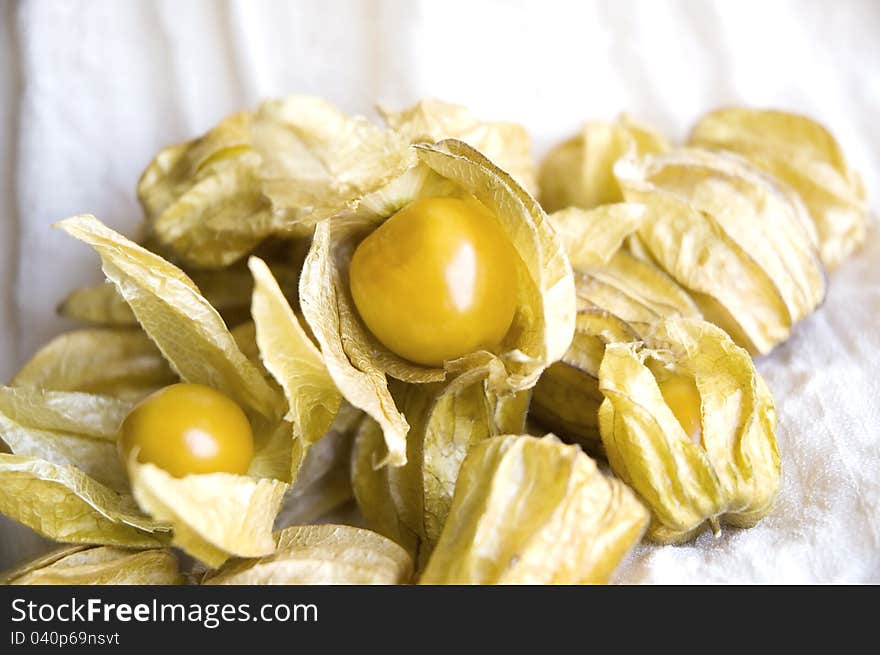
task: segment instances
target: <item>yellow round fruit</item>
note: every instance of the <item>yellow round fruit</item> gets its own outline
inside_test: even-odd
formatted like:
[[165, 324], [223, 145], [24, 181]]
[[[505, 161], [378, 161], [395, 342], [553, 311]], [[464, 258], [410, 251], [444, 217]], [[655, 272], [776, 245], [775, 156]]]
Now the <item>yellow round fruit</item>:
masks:
[[474, 198], [427, 198], [414, 201], [389, 218], [358, 245], [350, 264], [350, 288], [359, 314], [372, 334], [391, 351], [414, 363], [440, 367], [444, 362], [481, 349], [492, 350], [500, 344], [510, 327], [517, 305], [517, 254], [495, 216]]
[[212, 388], [197, 384], [180, 383], [163, 388], [144, 399], [130, 412], [123, 423], [119, 443], [120, 454], [126, 462], [134, 450], [140, 462], [154, 464], [177, 478], [192, 474], [222, 472], [246, 474], [253, 456], [253, 436], [250, 424], [244, 412], [235, 402]]
[[700, 443], [702, 435], [701, 408], [701, 398], [695, 382], [691, 377], [677, 375], [664, 381], [659, 384], [660, 391], [666, 402], [685, 432], [693, 442]]

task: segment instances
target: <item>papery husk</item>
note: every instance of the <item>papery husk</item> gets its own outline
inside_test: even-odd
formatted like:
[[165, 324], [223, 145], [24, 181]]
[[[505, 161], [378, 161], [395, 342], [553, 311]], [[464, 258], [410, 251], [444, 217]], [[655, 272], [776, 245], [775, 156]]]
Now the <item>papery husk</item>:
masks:
[[379, 112], [387, 125], [414, 143], [426, 141], [431, 142], [452, 138], [462, 141], [479, 151], [500, 168], [506, 171], [526, 190], [533, 196], [537, 191], [536, 166], [531, 154], [531, 137], [523, 126], [510, 122], [481, 121], [464, 106], [433, 99], [424, 99], [409, 108], [396, 112], [380, 106]]
[[376, 126], [361, 116], [348, 116], [320, 98], [304, 96], [292, 96], [262, 103], [254, 117], [252, 128], [253, 145], [260, 156], [260, 178], [263, 192], [270, 199], [275, 215], [293, 230], [302, 233], [310, 230], [319, 221], [356, 205], [360, 198], [381, 188], [415, 164], [416, 159], [405, 137], [391, 130]]
[[[249, 320], [251, 298], [253, 290], [253, 278], [247, 267], [241, 264], [235, 264], [225, 268], [206, 271], [192, 270], [188, 274], [206, 300], [215, 308], [228, 326], [237, 326]], [[105, 282], [97, 285], [84, 287], [72, 291], [57, 309], [60, 315], [97, 326], [118, 327], [137, 326], [137, 320], [126, 302], [113, 284]], [[277, 262], [270, 267], [279, 284], [286, 293], [295, 295], [298, 282], [299, 269], [290, 264]]]
[[310, 235], [316, 222], [355, 205], [361, 197], [379, 189], [415, 163], [415, 155], [408, 147], [407, 139], [394, 131], [374, 125], [362, 117], [346, 115], [319, 97], [292, 96], [262, 103], [254, 113], [244, 112], [228, 117], [203, 137], [163, 149], [146, 169], [138, 185], [138, 195], [147, 217], [151, 237], [183, 262], [200, 268], [215, 269], [225, 267], [244, 257], [269, 237], [289, 238]]
[[471, 449], [462, 466], [448, 519], [436, 547], [420, 580], [420, 584], [578, 584], [607, 582], [620, 561], [643, 534], [648, 521], [648, 513], [630, 490], [620, 482], [601, 473], [594, 462], [576, 446], [566, 446], [552, 435], [541, 438], [509, 435], [485, 440]]
[[680, 149], [636, 160], [630, 158], [619, 160], [614, 169], [628, 201], [644, 203], [647, 208], [636, 237], [652, 261], [675, 279], [693, 297], [705, 317], [725, 329], [737, 343], [755, 354], [763, 354], [788, 337], [794, 324], [815, 310], [825, 296], [824, 270], [816, 253], [814, 228], [800, 197], [743, 159], [730, 154], [694, 149]]
[[206, 578], [202, 584], [275, 585], [350, 584], [392, 585], [409, 583], [412, 573], [412, 561], [407, 553], [397, 544], [371, 531], [349, 526], [325, 524], [289, 527], [277, 533], [277, 548], [273, 554], [256, 560], [235, 560]]
[[125, 471], [117, 452], [116, 438], [120, 425], [132, 407], [131, 403], [109, 397], [77, 392], [50, 391], [25, 387], [0, 387], [0, 437], [14, 455], [39, 458], [57, 465], [74, 466], [100, 483], [118, 492], [127, 492], [128, 488]]
[[201, 138], [174, 145], [161, 150], [143, 173], [137, 187], [138, 196], [145, 213], [151, 237], [183, 261], [202, 268], [222, 268], [245, 256], [268, 236], [288, 233], [289, 224], [274, 212], [268, 199], [263, 194], [259, 173], [261, 158], [253, 149], [251, 133], [252, 113], [242, 112], [228, 117]]
[[175, 371], [184, 381], [205, 384], [229, 396], [244, 407], [270, 419], [277, 416], [282, 402], [278, 394], [240, 351], [219, 314], [205, 299], [192, 281], [177, 267], [107, 228], [91, 215], [82, 215], [61, 221], [57, 226], [73, 236], [93, 246], [101, 256], [104, 272], [115, 285], [132, 310], [145, 331], [160, 349]]
[[415, 385], [391, 381], [392, 396], [411, 426], [407, 439], [407, 463], [400, 467], [378, 467], [382, 450], [382, 434], [378, 424], [368, 419], [361, 426], [355, 440], [351, 474], [355, 497], [363, 515], [371, 528], [397, 542], [411, 553], [419, 566], [423, 565], [439, 537], [449, 511], [461, 463], [472, 446], [493, 436], [524, 429], [530, 391], [523, 391], [507, 396], [499, 396], [492, 391], [491, 378], [494, 361], [483, 368], [471, 369], [445, 384], [439, 383]]
[[285, 419], [293, 425], [292, 477], [295, 477], [307, 449], [327, 433], [340, 407], [342, 399], [326, 367], [321, 353], [303, 329], [267, 265], [260, 258], [250, 257], [249, 264], [255, 283], [251, 312], [254, 319], [256, 339], [263, 363], [284, 391], [288, 407]]
[[[420, 162], [380, 191], [360, 199], [357, 210], [344, 213], [318, 225], [300, 280], [300, 299], [303, 313], [321, 347], [329, 371], [340, 391], [349, 402], [367, 413], [382, 426], [388, 454], [376, 463], [400, 466], [406, 462], [406, 434], [410, 427], [388, 390], [388, 377], [415, 384], [439, 382], [451, 374], [485, 366], [487, 358], [504, 364], [491, 378], [492, 392], [503, 396], [531, 388], [544, 368], [563, 355], [571, 340], [574, 324], [574, 291], [570, 266], [554, 231], [540, 207], [512, 178], [464, 143], [450, 139], [436, 144], [419, 144], [416, 148]], [[518, 268], [518, 309], [497, 356], [481, 351], [446, 363], [445, 369], [418, 366], [391, 353], [375, 339], [361, 323], [350, 294], [347, 277], [349, 261], [359, 241], [406, 204], [421, 197], [473, 195], [495, 215], [519, 255]]]
[[121, 329], [85, 329], [72, 331], [58, 336], [38, 351], [13, 378], [9, 385], [59, 391], [74, 391], [107, 396], [135, 402], [158, 389], [179, 380], [153, 342], [141, 330], [129, 328]]
[[180, 573], [177, 560], [169, 549], [134, 550], [103, 546], [92, 547], [84, 546], [67, 546], [51, 552], [4, 573], [0, 573], [0, 584], [9, 585], [176, 585], [183, 584], [183, 577]]
[[806, 116], [781, 111], [735, 107], [717, 109], [705, 115], [698, 121], [689, 138], [690, 145], [736, 152], [745, 157], [753, 164], [788, 185], [801, 196], [815, 224], [821, 258], [827, 268], [834, 269], [864, 241], [868, 218], [868, 207], [864, 185], [858, 173], [849, 166], [838, 143], [826, 128]]
[[621, 202], [601, 206], [590, 210], [574, 207], [570, 207], [551, 213], [548, 217], [555, 229], [569, 258], [572, 268], [577, 271], [584, 271], [603, 266], [623, 247], [627, 237], [636, 232], [647, 210], [642, 204]]
[[[52, 390], [51, 386], [92, 386], [82, 382], [131, 382], [131, 370], [155, 373], [154, 350], [145, 349], [139, 339], [130, 339], [136, 332], [120, 333], [102, 330], [74, 333], [58, 339], [38, 353], [15, 378], [15, 387], [0, 387], [0, 437], [14, 455], [2, 455], [0, 474], [4, 494], [0, 500], [0, 511], [45, 536], [63, 542], [108, 544], [137, 547], [159, 546], [166, 541], [170, 526], [145, 516], [131, 497], [126, 471], [119, 458], [116, 441], [119, 427], [133, 405], [131, 401], [79, 391]], [[83, 371], [83, 353], [78, 347], [99, 349], [99, 343], [106, 343], [108, 352], [96, 357], [96, 365], [106, 355], [135, 352], [150, 360], [145, 368], [133, 360], [95, 372]]]
[[648, 334], [656, 322], [670, 316], [701, 317], [701, 311], [691, 296], [666, 273], [648, 261], [638, 259], [624, 249], [613, 255], [609, 261], [600, 267], [576, 272], [575, 277], [579, 311], [597, 308], [610, 312], [627, 323], [640, 334]]
[[653, 130], [639, 125], [626, 115], [622, 115], [614, 122], [596, 121], [587, 123], [580, 133], [553, 148], [540, 164], [538, 179], [540, 201], [545, 210], [552, 212], [569, 207], [588, 209], [623, 200], [622, 191], [614, 175], [613, 168], [617, 160], [626, 155], [638, 156], [665, 151], [669, 148], [666, 138]]
[[174, 526], [172, 543], [211, 567], [218, 567], [231, 556], [255, 557], [272, 553], [275, 545], [272, 535], [272, 527], [288, 485], [281, 481], [269, 478], [260, 479], [226, 473], [192, 475], [176, 478], [152, 464], [142, 464], [133, 458], [128, 465], [134, 496], [140, 506], [152, 516]]
[[[780, 481], [780, 462], [775, 439], [775, 410], [770, 392], [744, 349], [737, 347], [722, 330], [700, 319], [672, 319], [665, 321], [645, 344], [608, 344], [599, 372], [599, 386], [606, 399], [600, 407], [599, 421], [602, 440], [612, 471], [635, 490], [653, 512], [648, 536], [662, 543], [686, 541], [710, 524], [717, 533], [720, 523], [746, 527], [756, 524], [770, 509]], [[702, 436], [699, 444], [690, 439], [663, 398], [654, 372], [693, 377], [701, 398]]]
[[391, 490], [393, 482], [391, 476], [393, 468], [388, 466], [376, 467], [376, 454], [384, 452], [385, 447], [382, 429], [378, 423], [368, 416], [364, 416], [359, 425], [355, 435], [351, 463], [351, 481], [354, 497], [367, 526], [401, 546], [410, 554], [414, 561], [418, 558], [420, 538], [403, 520]]
[[113, 545], [127, 547], [149, 548], [163, 545], [168, 541], [170, 526], [158, 520], [145, 516], [129, 494], [114, 491], [71, 465], [60, 465], [38, 458], [0, 453], [0, 512], [32, 529], [42, 535], [59, 542]]
[[615, 203], [588, 210], [569, 208], [550, 215], [550, 219], [556, 227], [574, 269], [578, 311], [597, 309], [614, 314], [638, 332], [649, 332], [652, 324], [669, 316], [701, 316], [697, 305], [687, 292], [649, 259], [633, 254], [630, 247], [648, 213], [648, 207], [637, 203]]
[[[101, 225], [95, 218], [86, 216], [65, 220], [59, 226], [95, 247], [102, 257], [105, 273], [116, 285], [145, 330], [184, 380], [213, 387], [238, 402], [248, 414], [254, 434], [254, 455], [247, 476], [219, 473], [175, 478], [155, 466], [132, 459], [128, 463], [128, 475], [134, 497], [143, 510], [174, 528], [173, 543], [209, 566], [218, 566], [230, 556], [260, 556], [272, 551], [271, 530], [283, 496], [298, 468], [303, 451], [300, 427], [281, 417], [286, 404], [283, 394], [243, 352], [215, 309], [202, 297], [190, 279], [177, 267]], [[276, 284], [271, 291], [281, 294]]]

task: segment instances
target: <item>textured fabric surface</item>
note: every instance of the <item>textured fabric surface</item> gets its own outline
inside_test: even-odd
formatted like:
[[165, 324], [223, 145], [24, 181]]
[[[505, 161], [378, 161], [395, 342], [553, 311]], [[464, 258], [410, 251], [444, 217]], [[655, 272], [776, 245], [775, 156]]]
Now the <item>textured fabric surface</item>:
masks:
[[[736, 103], [801, 111], [830, 125], [875, 198], [880, 189], [880, 138], [876, 110], [880, 103], [880, 6], [876, 1], [632, 2], [325, 0], [310, 2], [119, 1], [1, 1], [0, 13], [0, 374], [7, 379], [39, 345], [70, 325], [55, 317], [55, 305], [72, 287], [101, 278], [95, 255], [48, 226], [71, 213], [92, 212], [113, 227], [132, 235], [140, 217], [133, 189], [140, 172], [160, 146], [204, 132], [226, 113], [255, 105], [260, 98], [291, 93], [321, 94], [347, 111], [372, 115], [375, 102], [399, 109], [425, 95], [469, 104], [481, 117], [521, 121], [532, 131], [538, 156], [589, 118], [609, 118], [623, 110], [681, 140], [698, 115], [718, 105]], [[785, 482], [776, 509], [759, 527], [676, 547], [640, 547], [618, 574], [619, 582], [880, 582], [880, 235], [873, 225], [866, 246], [832, 276], [826, 305], [799, 327], [792, 339], [759, 363], [777, 399]], [[33, 534], [6, 521], [0, 523], [0, 569], [45, 546]]]

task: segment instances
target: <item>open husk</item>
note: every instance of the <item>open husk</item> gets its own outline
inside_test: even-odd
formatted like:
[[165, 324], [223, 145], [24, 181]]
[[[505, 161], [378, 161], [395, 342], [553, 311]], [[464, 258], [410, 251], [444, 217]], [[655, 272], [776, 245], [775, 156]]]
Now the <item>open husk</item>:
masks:
[[[377, 421], [383, 430], [387, 453], [377, 462], [400, 466], [406, 462], [406, 435], [410, 427], [391, 394], [387, 380], [394, 379], [413, 384], [441, 382], [449, 375], [487, 366], [487, 362], [495, 362], [490, 380], [492, 392], [504, 397], [532, 387], [543, 369], [563, 355], [571, 340], [574, 326], [574, 288], [570, 266], [553, 228], [536, 202], [509, 176], [468, 145], [454, 140], [414, 146], [418, 162], [382, 189], [359, 200], [357, 207], [318, 224], [300, 281], [301, 309], [319, 344], [331, 376], [345, 399]], [[458, 196], [476, 196], [498, 219], [502, 230], [509, 236], [518, 256], [518, 307], [511, 326], [497, 353], [481, 351], [447, 362], [444, 368], [429, 368], [413, 364], [388, 351], [368, 331], [360, 321], [348, 287], [348, 267], [354, 249], [363, 238], [407, 203], [422, 197]]]
[[237, 401], [248, 414], [255, 437], [255, 454], [247, 476], [212, 473], [174, 478], [155, 466], [131, 459], [126, 470], [133, 495], [142, 510], [173, 530], [173, 543], [207, 564], [216, 567], [232, 555], [253, 557], [270, 553], [274, 545], [271, 533], [283, 496], [296, 473], [316, 427], [303, 418], [306, 413], [311, 421], [315, 386], [294, 389], [290, 381], [296, 374], [294, 361], [311, 362], [310, 374], [320, 379], [319, 364], [309, 341], [276, 343], [271, 330], [295, 330], [289, 309], [267, 269], [254, 264], [258, 279], [257, 316], [269, 315], [274, 322], [269, 330], [256, 329], [255, 339], [264, 346], [263, 359], [271, 373], [282, 379], [284, 386], [277, 388], [241, 349], [215, 309], [206, 301], [192, 281], [175, 266], [103, 226], [91, 216], [78, 216], [58, 224], [62, 229], [93, 246], [101, 255], [104, 271], [131, 308], [143, 328], [182, 380], [211, 386]]
[[191, 279], [174, 265], [107, 228], [92, 216], [84, 215], [64, 220], [57, 225], [72, 236], [92, 246], [101, 257], [104, 273], [125, 299], [144, 330], [155, 343], [183, 381], [206, 384], [229, 396], [245, 408], [269, 419], [277, 418], [281, 404], [279, 395], [240, 351], [216, 309], [207, 302]]
[[251, 257], [248, 264], [255, 280], [251, 312], [254, 320], [255, 338], [263, 364], [283, 390], [288, 408], [285, 418], [293, 427], [292, 476], [295, 477], [308, 449], [328, 432], [340, 408], [342, 399], [325, 365], [320, 352], [304, 330], [267, 265], [259, 258]]
[[[769, 511], [779, 485], [781, 471], [775, 436], [776, 411], [769, 390], [745, 350], [736, 346], [722, 330], [702, 320], [674, 318], [666, 320], [646, 342], [608, 344], [599, 371], [599, 386], [605, 398], [599, 411], [600, 436], [613, 472], [634, 489], [653, 512], [648, 536], [660, 542], [680, 542], [690, 538], [709, 525], [717, 534], [721, 523], [747, 527], [755, 524]], [[659, 384], [673, 375], [692, 379], [698, 394], [701, 432], [697, 438], [686, 433], [661, 391]]]
[[199, 474], [176, 478], [152, 464], [142, 464], [132, 459], [128, 467], [133, 492], [139, 506], [151, 516], [173, 526], [173, 543], [210, 567], [218, 567], [231, 556], [252, 557], [270, 554], [274, 549], [272, 528], [288, 485], [278, 480], [222, 473]]

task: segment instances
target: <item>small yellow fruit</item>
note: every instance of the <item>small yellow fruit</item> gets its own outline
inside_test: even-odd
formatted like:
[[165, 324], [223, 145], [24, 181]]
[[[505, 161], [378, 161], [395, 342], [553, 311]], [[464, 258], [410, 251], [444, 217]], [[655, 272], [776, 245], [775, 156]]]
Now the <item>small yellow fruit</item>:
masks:
[[358, 245], [350, 264], [350, 284], [354, 302], [361, 317], [374, 336], [391, 351], [410, 361], [427, 366], [441, 366], [445, 361], [463, 356], [480, 349], [492, 350], [500, 344], [510, 327], [517, 305], [517, 253], [493, 214], [474, 198], [428, 198], [414, 201], [393, 215]]
[[701, 398], [694, 379], [688, 376], [677, 375], [659, 383], [661, 393], [665, 401], [686, 433], [693, 442], [700, 443], [702, 434], [701, 409]]
[[243, 410], [230, 398], [205, 385], [181, 383], [163, 388], [144, 399], [132, 410], [123, 422], [119, 444], [120, 454], [126, 462], [134, 451], [140, 463], [153, 463], [175, 477], [218, 472], [246, 474], [253, 456], [253, 436], [250, 424]]

